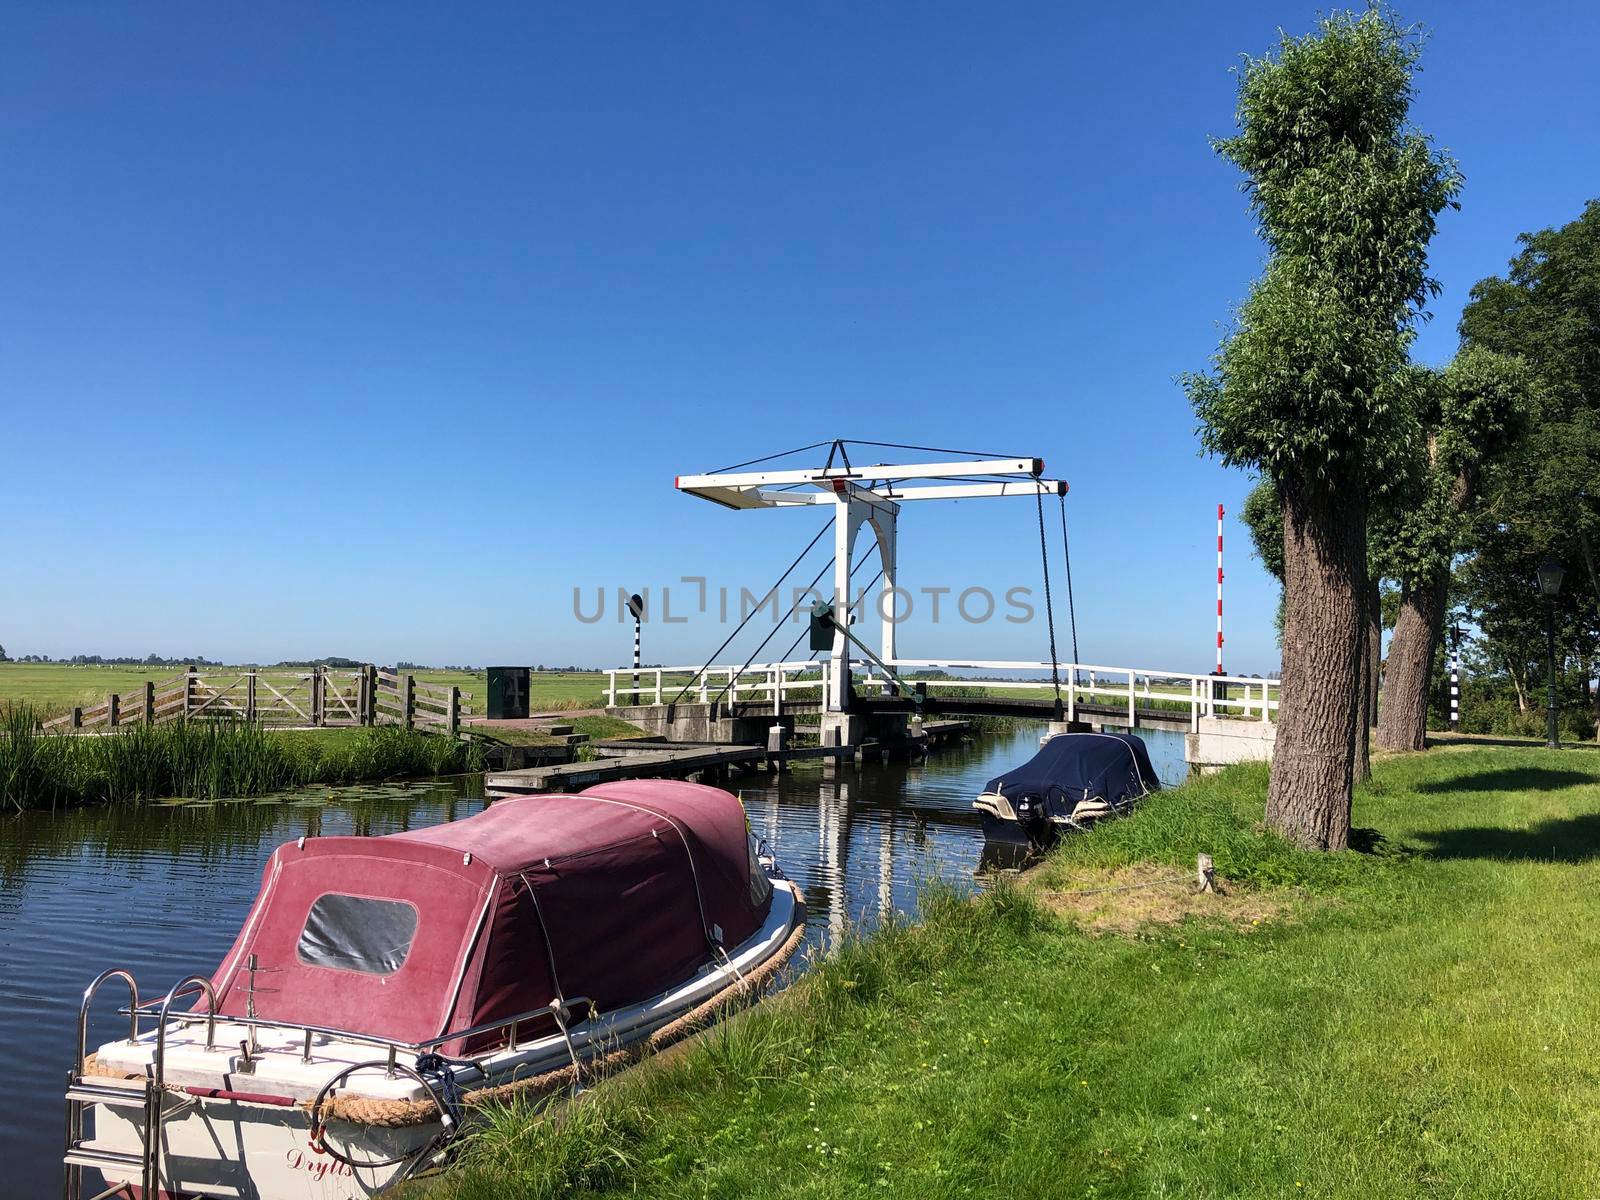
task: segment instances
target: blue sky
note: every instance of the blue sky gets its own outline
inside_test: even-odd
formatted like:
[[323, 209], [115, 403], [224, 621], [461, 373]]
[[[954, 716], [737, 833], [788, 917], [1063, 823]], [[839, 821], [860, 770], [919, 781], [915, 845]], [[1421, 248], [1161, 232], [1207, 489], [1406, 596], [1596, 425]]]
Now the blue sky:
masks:
[[[1232, 128], [1236, 56], [1311, 25], [1314, 5], [1238, 4], [1117, 10], [1106, 5], [475, 7], [380, 5], [6, 5], [0, 42], [0, 399], [6, 527], [0, 639], [11, 653], [193, 654], [258, 661], [337, 654], [379, 660], [613, 663], [629, 652], [628, 628], [573, 619], [572, 588], [662, 586], [688, 574], [762, 588], [816, 529], [815, 513], [733, 513], [673, 492], [672, 477], [831, 437], [1039, 454], [1069, 482], [1079, 636], [1085, 660], [1204, 671], [1212, 662], [1214, 505], [1230, 510], [1229, 668], [1274, 669], [1273, 592], [1232, 516], [1250, 481], [1199, 456], [1177, 373], [1202, 366], [1262, 257], [1234, 173], [1206, 143]], [[1415, 117], [1465, 168], [1463, 211], [1445, 216], [1432, 259], [1443, 288], [1417, 356], [1445, 360], [1468, 287], [1504, 266], [1519, 232], [1571, 219], [1597, 190], [1600, 10], [1581, 4], [1426, 3], [1402, 10], [1432, 29]], [[990, 500], [911, 506], [901, 521], [901, 573], [907, 587], [1038, 584], [1032, 505]], [[1042, 657], [1044, 627], [947, 623], [902, 630], [905, 656]], [[721, 640], [713, 621], [647, 629], [647, 659], [698, 662]]]

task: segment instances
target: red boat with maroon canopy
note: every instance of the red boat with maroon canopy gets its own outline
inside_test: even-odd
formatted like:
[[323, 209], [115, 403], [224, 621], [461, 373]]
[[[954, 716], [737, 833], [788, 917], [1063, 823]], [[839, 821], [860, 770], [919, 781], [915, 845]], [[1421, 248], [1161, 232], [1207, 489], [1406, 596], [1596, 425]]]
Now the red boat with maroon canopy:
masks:
[[[254, 995], [254, 1016], [289, 1023], [307, 1023], [416, 1043], [537, 1009], [557, 997], [584, 997], [604, 1011], [657, 994], [723, 956], [761, 926], [772, 898], [770, 881], [753, 859], [742, 808], [726, 791], [687, 783], [656, 780], [603, 784], [576, 795], [505, 799], [462, 821], [386, 836], [313, 838], [280, 847], [265, 868], [261, 893], [240, 934], [213, 980], [219, 1013], [244, 1018]], [[254, 983], [246, 967], [255, 955]]]

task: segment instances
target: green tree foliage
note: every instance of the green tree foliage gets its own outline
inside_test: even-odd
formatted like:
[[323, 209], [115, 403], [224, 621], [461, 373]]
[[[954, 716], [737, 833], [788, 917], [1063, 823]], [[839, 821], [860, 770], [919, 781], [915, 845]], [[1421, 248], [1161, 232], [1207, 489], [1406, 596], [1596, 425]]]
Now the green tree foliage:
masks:
[[1240, 517], [1250, 535], [1253, 551], [1264, 567], [1279, 583], [1278, 599], [1274, 620], [1279, 646], [1281, 650], [1285, 610], [1283, 590], [1285, 564], [1284, 559], [1284, 534], [1281, 502], [1275, 487], [1269, 479], [1261, 479], [1248, 494], [1240, 511]]
[[[1527, 426], [1494, 473], [1473, 539], [1475, 551], [1460, 572], [1461, 596], [1488, 643], [1483, 649], [1487, 660], [1503, 666], [1523, 705], [1542, 681], [1544, 604], [1533, 586], [1533, 571], [1545, 556], [1554, 556], [1567, 568], [1567, 581], [1557, 604], [1558, 650], [1580, 694], [1595, 671], [1600, 632], [1600, 332], [1600, 199], [1591, 200], [1577, 219], [1562, 226], [1522, 235], [1507, 273], [1476, 284], [1459, 324], [1464, 346], [1519, 356], [1527, 362], [1538, 382]], [[1588, 691], [1596, 729], [1600, 729], [1600, 688]]]
[[1276, 489], [1269, 479], [1261, 479], [1248, 494], [1239, 514], [1250, 535], [1254, 552], [1265, 568], [1282, 585], [1285, 571], [1282, 508]]
[[1453, 204], [1462, 179], [1452, 160], [1435, 152], [1427, 138], [1406, 124], [1419, 48], [1417, 38], [1383, 11], [1329, 16], [1314, 35], [1282, 41], [1278, 56], [1248, 60], [1243, 68], [1238, 105], [1239, 134], [1215, 146], [1247, 175], [1246, 189], [1272, 258], [1238, 315], [1237, 327], [1216, 356], [1213, 374], [1186, 377], [1205, 448], [1231, 465], [1255, 467], [1274, 479], [1295, 478], [1330, 486], [1366, 483], [1365, 463], [1392, 453], [1395, 439], [1408, 436], [1408, 417], [1392, 382], [1405, 366], [1412, 319], [1438, 286], [1426, 273], [1426, 248], [1440, 211]]
[[1446, 577], [1457, 556], [1469, 549], [1477, 503], [1487, 469], [1514, 444], [1524, 428], [1537, 383], [1525, 362], [1476, 346], [1467, 346], [1442, 372], [1420, 371], [1417, 376], [1422, 383], [1413, 390], [1415, 414], [1424, 435], [1414, 465], [1395, 494], [1391, 535], [1378, 547], [1378, 570], [1404, 587], [1421, 585]]
[[1600, 201], [1590, 200], [1580, 218], [1562, 227], [1520, 236], [1521, 250], [1511, 261], [1508, 274], [1477, 283], [1459, 324], [1464, 343], [1522, 357], [1531, 365], [1542, 385], [1530, 426], [1501, 475], [1489, 516], [1497, 524], [1513, 528], [1522, 541], [1561, 558], [1570, 571], [1586, 575], [1592, 598], [1600, 606], [1600, 583], [1594, 558], [1600, 543]]

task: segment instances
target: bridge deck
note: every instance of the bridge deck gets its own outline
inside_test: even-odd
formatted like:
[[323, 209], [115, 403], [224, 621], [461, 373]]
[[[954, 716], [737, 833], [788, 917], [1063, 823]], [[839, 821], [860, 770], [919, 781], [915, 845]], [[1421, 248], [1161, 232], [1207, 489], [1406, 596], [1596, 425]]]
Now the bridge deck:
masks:
[[[1048, 721], [1054, 716], [1054, 699], [1033, 699], [998, 697], [944, 697], [929, 695], [921, 707], [928, 714], [959, 714], [969, 716], [998, 716]], [[1132, 726], [1187, 731], [1192, 721], [1187, 712], [1146, 707], [1134, 707]], [[1129, 713], [1126, 705], [1106, 704], [1088, 704], [1080, 702], [1074, 708], [1076, 719], [1091, 723], [1129, 727]], [[852, 707], [862, 712], [911, 712], [917, 710], [908, 698], [857, 698]]]
[[554, 791], [569, 791], [616, 780], [680, 776], [736, 765], [761, 763], [767, 756], [766, 748], [760, 746], [740, 745], [673, 747], [659, 744], [655, 752], [600, 759], [593, 761], [492, 772], [485, 776], [485, 790], [492, 795], [512, 795]]
[[[1054, 714], [1054, 700], [997, 696], [972, 697], [928, 695], [920, 709], [925, 715], [959, 717], [996, 716], [1049, 721]], [[1074, 711], [1076, 719], [1094, 724], [1186, 731], [1192, 727], [1188, 711], [1136, 705], [1130, 725], [1128, 705], [1077, 702]], [[851, 710], [863, 714], [916, 712], [916, 707], [906, 697], [865, 697], [858, 695], [852, 701]], [[640, 723], [650, 716], [675, 708], [683, 712], [698, 711], [707, 707], [691, 703], [674, 706], [660, 705], [620, 706], [607, 711]], [[771, 700], [725, 702], [720, 708], [726, 716], [757, 719], [774, 714]], [[820, 713], [823, 707], [820, 699], [785, 699], [781, 713], [786, 716]]]

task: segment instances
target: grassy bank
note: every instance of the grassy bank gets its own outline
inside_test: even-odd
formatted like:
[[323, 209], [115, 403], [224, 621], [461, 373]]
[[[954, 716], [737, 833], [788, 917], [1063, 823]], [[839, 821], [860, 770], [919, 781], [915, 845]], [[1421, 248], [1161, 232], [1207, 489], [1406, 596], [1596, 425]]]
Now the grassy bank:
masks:
[[49, 808], [183, 796], [203, 799], [257, 795], [295, 785], [350, 782], [463, 772], [481, 767], [481, 753], [465, 742], [392, 727], [292, 732], [267, 731], [247, 724], [190, 722], [131, 727], [113, 736], [74, 736], [38, 733], [35, 713], [25, 705], [6, 710], [0, 723], [0, 810]]
[[[1159, 795], [1133, 817], [1071, 841], [1023, 886], [1000, 887], [972, 903], [935, 888], [917, 928], [898, 924], [847, 945], [780, 997], [664, 1059], [604, 1083], [564, 1116], [538, 1123], [526, 1111], [500, 1111], [454, 1173], [416, 1191], [432, 1199], [600, 1194], [668, 1196], [1272, 1196], [1579, 1196], [1600, 1190], [1600, 994], [1592, 978], [1600, 943], [1600, 753], [1450, 748], [1382, 762], [1355, 807], [1361, 850], [1326, 857], [1301, 852], [1259, 829], [1266, 773], [1246, 767]], [[1231, 886], [1197, 917], [1180, 887], [1126, 888], [1127, 881], [1184, 875], [1204, 849]]]

